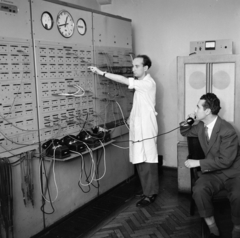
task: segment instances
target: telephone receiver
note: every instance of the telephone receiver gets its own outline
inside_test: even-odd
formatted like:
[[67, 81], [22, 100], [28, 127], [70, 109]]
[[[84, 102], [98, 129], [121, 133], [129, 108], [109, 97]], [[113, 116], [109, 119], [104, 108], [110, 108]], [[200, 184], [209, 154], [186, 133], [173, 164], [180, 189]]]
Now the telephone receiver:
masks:
[[189, 117], [186, 121], [186, 122], [188, 125], [192, 125], [193, 124], [195, 120], [191, 117]]

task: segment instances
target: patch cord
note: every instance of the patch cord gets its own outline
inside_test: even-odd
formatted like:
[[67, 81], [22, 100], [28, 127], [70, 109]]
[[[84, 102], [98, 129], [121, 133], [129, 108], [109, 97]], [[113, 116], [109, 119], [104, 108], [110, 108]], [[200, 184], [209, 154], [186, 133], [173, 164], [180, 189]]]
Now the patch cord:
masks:
[[74, 151], [70, 151], [77, 154], [81, 156], [82, 160], [82, 169], [79, 176], [79, 183], [83, 186], [89, 186], [94, 181], [98, 181], [100, 180], [105, 176], [106, 172], [106, 156], [105, 147], [103, 143], [102, 143], [100, 139], [99, 142], [101, 143], [104, 153], [104, 170], [103, 175], [99, 178], [94, 178], [95, 174], [96, 165], [95, 165], [93, 157], [92, 151], [85, 142], [84, 142], [80, 140], [76, 140], [82, 142], [88, 149], [90, 153], [92, 161], [92, 167], [91, 171], [93, 171], [92, 174], [90, 182], [86, 184], [82, 183], [82, 174], [84, 161], [83, 156], [81, 153]]
[[[74, 87], [78, 90], [76, 92], [72, 93], [62, 93], [52, 94], [52, 96], [68, 96], [77, 97], [81, 97], [85, 95], [85, 90], [81, 87], [78, 85], [68, 85], [68, 87]], [[82, 91], [82, 94], [79, 95], [78, 93], [80, 93], [78, 92]]]
[[[42, 189], [40, 189], [40, 192], [43, 199], [47, 202], [52, 204], [53, 203], [57, 200], [58, 196], [58, 188], [56, 180], [55, 167], [55, 154], [56, 148], [54, 148], [53, 158], [49, 167], [49, 170], [47, 175], [47, 177], [45, 173], [46, 178], [46, 182], [45, 191], [42, 191]], [[54, 199], [53, 200], [53, 201], [49, 199], [49, 201], [46, 197], [46, 193], [47, 187], [49, 190], [48, 184], [49, 186], [49, 180], [50, 170], [52, 166], [53, 177], [54, 183], [56, 190], [56, 194]], [[39, 172], [39, 178], [40, 184], [42, 184], [41, 181], [41, 171], [43, 164], [43, 160], [42, 158], [44, 157], [40, 157]]]

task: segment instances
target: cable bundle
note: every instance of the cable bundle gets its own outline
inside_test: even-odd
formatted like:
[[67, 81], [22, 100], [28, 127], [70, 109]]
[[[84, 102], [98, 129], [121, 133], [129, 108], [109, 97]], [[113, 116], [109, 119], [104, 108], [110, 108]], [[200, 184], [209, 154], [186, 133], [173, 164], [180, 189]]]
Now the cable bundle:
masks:
[[32, 176], [32, 160], [33, 152], [31, 151], [27, 151], [29, 152], [26, 152], [22, 155], [21, 155], [24, 159], [22, 160], [20, 164], [21, 168], [21, 188], [23, 195], [23, 199], [25, 207], [26, 206], [28, 201], [31, 201], [33, 207], [34, 205], [34, 201], [33, 196], [34, 188]]
[[12, 176], [12, 172], [10, 163], [8, 159], [6, 158], [0, 158], [0, 238], [1, 236], [1, 227], [4, 227], [6, 234], [6, 238], [10, 238], [10, 231], [12, 234], [12, 238], [13, 236], [13, 197]]

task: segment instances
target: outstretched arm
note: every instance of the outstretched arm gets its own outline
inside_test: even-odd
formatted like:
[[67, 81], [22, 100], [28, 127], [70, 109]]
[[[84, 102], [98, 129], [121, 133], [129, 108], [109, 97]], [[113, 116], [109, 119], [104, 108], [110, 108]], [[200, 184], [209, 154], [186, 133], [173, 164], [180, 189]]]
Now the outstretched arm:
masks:
[[129, 81], [128, 78], [125, 77], [120, 75], [114, 74], [107, 72], [102, 71], [96, 67], [94, 66], [90, 66], [88, 67], [92, 72], [105, 77], [116, 82], [123, 84], [129, 85]]

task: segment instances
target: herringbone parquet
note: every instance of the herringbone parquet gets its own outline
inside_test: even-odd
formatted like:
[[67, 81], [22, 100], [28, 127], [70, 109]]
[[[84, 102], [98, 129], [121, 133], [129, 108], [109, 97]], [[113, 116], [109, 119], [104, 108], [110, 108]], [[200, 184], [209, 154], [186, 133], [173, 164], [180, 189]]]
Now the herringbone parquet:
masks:
[[194, 217], [189, 215], [189, 195], [179, 194], [177, 187], [177, 174], [172, 171], [169, 172], [165, 171], [164, 174], [160, 179], [160, 190], [159, 195], [154, 203], [144, 208], [137, 208], [136, 205], [137, 199], [131, 200], [126, 207], [125, 207], [108, 222], [101, 227], [93, 234], [87, 236], [93, 238], [132, 238], [136, 237], [141, 238], [169, 238], [167, 237], [176, 238], [201, 238], [201, 220], [196, 210]]
[[[159, 194], [154, 203], [144, 208], [137, 208], [135, 203], [139, 200], [133, 196], [140, 188], [140, 183], [136, 177], [113, 190], [91, 202], [84, 207], [78, 210], [58, 223], [54, 225], [34, 236], [34, 238], [137, 238], [201, 238], [201, 224], [204, 224], [198, 214], [197, 209], [195, 209], [195, 216], [190, 216], [190, 195], [186, 194], [178, 193], [177, 176], [177, 169], [165, 169], [160, 177], [160, 189]], [[219, 226], [222, 235], [221, 238], [231, 238], [231, 233], [232, 227], [229, 204], [218, 204], [218, 207], [215, 207], [216, 221]]]

